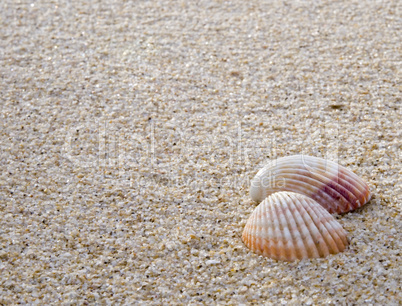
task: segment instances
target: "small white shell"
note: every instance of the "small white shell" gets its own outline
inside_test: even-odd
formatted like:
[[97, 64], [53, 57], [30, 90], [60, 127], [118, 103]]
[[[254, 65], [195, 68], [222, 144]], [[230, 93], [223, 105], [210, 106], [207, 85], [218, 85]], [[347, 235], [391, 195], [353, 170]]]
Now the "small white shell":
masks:
[[346, 233], [340, 224], [321, 206], [312, 199], [300, 194], [289, 192], [279, 192], [271, 195], [258, 205], [248, 220], [242, 235], [242, 239], [246, 246], [256, 253], [278, 260], [291, 261], [299, 259], [324, 257], [330, 254], [335, 254], [343, 251], [348, 244]]
[[370, 192], [368, 186], [362, 179], [352, 172], [334, 162], [315, 157], [300, 155], [294, 155], [280, 158], [269, 163], [258, 172], [251, 182], [250, 194], [253, 200], [259, 202], [274, 192], [283, 191], [288, 191], [300, 193], [312, 198], [325, 208], [331, 213], [344, 213], [355, 209], [362, 206], [370, 200]]

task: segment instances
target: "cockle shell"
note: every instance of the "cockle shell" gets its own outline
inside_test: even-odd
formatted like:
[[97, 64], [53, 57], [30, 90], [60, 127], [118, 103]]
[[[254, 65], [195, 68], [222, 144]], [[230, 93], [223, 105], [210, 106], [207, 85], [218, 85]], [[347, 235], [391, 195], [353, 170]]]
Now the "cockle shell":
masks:
[[291, 192], [278, 192], [271, 195], [258, 205], [248, 220], [242, 235], [242, 239], [246, 246], [256, 253], [278, 260], [291, 261], [299, 259], [325, 257], [330, 254], [336, 254], [343, 251], [348, 244], [346, 233], [342, 227], [329, 212], [312, 199], [300, 194]]
[[370, 200], [370, 193], [368, 185], [359, 177], [349, 170], [341, 166], [334, 162], [316, 157], [301, 155], [295, 155], [280, 158], [269, 163], [258, 172], [251, 182], [250, 194], [253, 200], [260, 202], [272, 193], [280, 191], [289, 191], [303, 194], [313, 199], [325, 208], [331, 213], [344, 213], [360, 207]]

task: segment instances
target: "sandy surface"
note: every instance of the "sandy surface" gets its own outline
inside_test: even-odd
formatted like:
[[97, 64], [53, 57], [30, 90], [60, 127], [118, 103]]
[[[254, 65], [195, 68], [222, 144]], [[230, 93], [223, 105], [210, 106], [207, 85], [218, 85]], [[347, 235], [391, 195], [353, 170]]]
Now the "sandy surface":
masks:
[[[401, 136], [401, 79], [402, 1], [196, 1], [76, 1], [7, 1], [0, 2], [0, 276], [0, 304], [127, 304], [137, 302], [144, 304], [250, 304], [368, 304], [397, 305], [402, 303]], [[243, 244], [240, 237], [247, 219], [257, 205], [249, 197], [249, 181], [264, 164], [278, 157], [299, 153], [322, 157], [337, 161], [365, 179], [372, 190], [373, 199], [362, 209], [336, 218], [347, 231], [351, 244], [345, 252], [325, 258], [288, 263], [280, 262], [253, 254]]]

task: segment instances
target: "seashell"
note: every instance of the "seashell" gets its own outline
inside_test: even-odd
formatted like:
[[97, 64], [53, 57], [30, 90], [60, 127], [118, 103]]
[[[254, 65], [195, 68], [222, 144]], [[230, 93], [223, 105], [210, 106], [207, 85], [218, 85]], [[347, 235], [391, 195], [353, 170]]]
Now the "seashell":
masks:
[[291, 192], [278, 192], [271, 195], [258, 205], [248, 220], [245, 227], [242, 235], [242, 239], [246, 246], [256, 253], [278, 260], [291, 261], [299, 259], [325, 257], [331, 254], [336, 254], [343, 251], [347, 247], [348, 243], [345, 231], [329, 212], [312, 199], [300, 194]]
[[250, 194], [253, 200], [259, 202], [274, 192], [283, 191], [288, 191], [300, 193], [312, 198], [325, 208], [331, 213], [344, 213], [358, 208], [362, 206], [370, 200], [370, 193], [368, 185], [359, 177], [349, 170], [341, 166], [334, 162], [320, 158], [302, 155], [294, 155], [280, 158], [269, 163], [258, 172], [251, 182]]

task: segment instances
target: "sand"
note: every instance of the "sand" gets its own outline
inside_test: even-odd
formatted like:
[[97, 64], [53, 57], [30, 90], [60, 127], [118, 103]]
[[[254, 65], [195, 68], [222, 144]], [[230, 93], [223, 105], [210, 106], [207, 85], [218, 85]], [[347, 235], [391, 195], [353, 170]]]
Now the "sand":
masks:
[[[0, 2], [0, 164], [0, 304], [155, 304], [209, 304], [398, 305], [402, 304], [401, 213], [402, 207], [401, 172], [401, 1], [166, 1], [7, 1]], [[306, 154], [336, 161], [362, 177], [369, 184], [373, 199], [359, 210], [336, 217], [348, 234], [350, 245], [344, 252], [324, 258], [286, 263], [256, 255], [242, 244], [241, 235], [247, 219], [257, 205], [249, 196], [249, 181], [269, 160], [292, 154]]]

